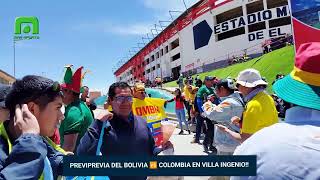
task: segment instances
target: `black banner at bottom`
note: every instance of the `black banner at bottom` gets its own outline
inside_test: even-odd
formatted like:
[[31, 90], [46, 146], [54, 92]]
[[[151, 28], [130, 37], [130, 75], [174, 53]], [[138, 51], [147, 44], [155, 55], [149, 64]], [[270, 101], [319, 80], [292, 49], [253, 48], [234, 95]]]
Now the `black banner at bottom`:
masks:
[[63, 175], [66, 176], [256, 176], [256, 156], [159, 156], [150, 158], [144, 157], [108, 157], [96, 156], [92, 157], [84, 156], [65, 156], [63, 166]]

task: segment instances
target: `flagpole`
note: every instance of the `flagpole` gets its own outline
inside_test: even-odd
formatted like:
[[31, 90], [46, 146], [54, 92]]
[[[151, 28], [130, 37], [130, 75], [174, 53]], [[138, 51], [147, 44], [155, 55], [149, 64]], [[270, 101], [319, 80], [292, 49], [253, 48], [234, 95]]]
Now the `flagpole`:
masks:
[[16, 78], [15, 69], [16, 71], [15, 64], [15, 40], [13, 40], [13, 64], [14, 68], [13, 66], [14, 74], [14, 78]]

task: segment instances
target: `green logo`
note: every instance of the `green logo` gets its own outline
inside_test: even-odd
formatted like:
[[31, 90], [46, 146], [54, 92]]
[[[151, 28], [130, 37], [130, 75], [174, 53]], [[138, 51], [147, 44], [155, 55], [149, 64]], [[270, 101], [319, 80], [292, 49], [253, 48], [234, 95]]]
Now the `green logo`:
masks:
[[[15, 40], [32, 39], [39, 39], [39, 36], [37, 36], [39, 33], [39, 22], [37, 17], [17, 17], [15, 20], [15, 34], [14, 38]], [[29, 35], [31, 31], [32, 31], [32, 35]]]

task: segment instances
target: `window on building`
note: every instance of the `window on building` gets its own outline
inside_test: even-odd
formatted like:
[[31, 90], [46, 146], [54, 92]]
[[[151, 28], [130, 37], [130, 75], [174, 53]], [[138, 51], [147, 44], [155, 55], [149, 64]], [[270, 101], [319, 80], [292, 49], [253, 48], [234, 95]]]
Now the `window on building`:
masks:
[[269, 22], [269, 27], [272, 28], [286, 25], [290, 25], [291, 23], [291, 17], [289, 16], [290, 17], [285, 17], [277, 19], [271, 20]]
[[253, 24], [248, 26], [249, 32], [254, 32], [260, 30], [266, 29], [266, 25], [265, 22], [261, 22], [259, 23]]
[[146, 64], [147, 66], [150, 62], [150, 59], [148, 57], [146, 60]]
[[243, 13], [241, 5], [240, 7], [235, 8], [231, 10], [225, 12], [218, 15], [216, 15], [217, 24], [219, 24], [228, 20], [230, 20], [238, 17], [243, 16]]
[[261, 0], [257, 1], [250, 3], [246, 5], [247, 10], [247, 14], [250, 14], [255, 12], [262, 11], [264, 10], [263, 1], [264, 0]]
[[147, 73], [143, 72], [143, 76]]
[[218, 34], [218, 41], [219, 41], [229, 38], [237, 36], [244, 34], [245, 34], [245, 29], [243, 26], [242, 28], [238, 28], [224, 33]]
[[155, 66], [153, 66], [152, 69], [153, 72], [155, 70]]
[[170, 43], [171, 49], [172, 50], [178, 47], [179, 45], [179, 38]]
[[160, 51], [160, 56], [163, 56], [164, 54], [164, 52], [162, 48]]
[[288, 5], [288, 0], [267, 0], [267, 8], [269, 9], [278, 7]]
[[151, 57], [151, 61], [152, 63], [155, 59], [155, 56], [153, 54]]
[[180, 53], [177, 54], [171, 57], [171, 60], [172, 62], [180, 58]]
[[157, 52], [156, 54], [156, 58], [157, 60], [160, 56], [159, 57], [159, 52]]
[[165, 48], [165, 53], [168, 53], [169, 50], [167, 49], [169, 49], [167, 45]]
[[160, 64], [157, 64], [157, 68], [159, 69], [160, 68]]

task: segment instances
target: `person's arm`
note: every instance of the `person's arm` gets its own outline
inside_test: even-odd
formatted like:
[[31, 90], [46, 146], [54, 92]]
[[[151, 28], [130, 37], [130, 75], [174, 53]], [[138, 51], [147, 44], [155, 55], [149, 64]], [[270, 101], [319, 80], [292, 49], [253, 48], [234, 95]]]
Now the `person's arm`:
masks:
[[166, 101], [167, 103], [175, 101], [174, 100], [174, 98]]
[[[214, 108], [208, 106], [214, 106], [213, 103], [209, 102], [206, 102], [202, 107], [207, 118], [211, 119], [209, 120], [222, 121], [226, 121], [226, 115], [232, 114], [233, 111], [235, 111], [235, 108], [233, 108], [230, 102], [226, 101], [224, 101]], [[229, 123], [229, 118], [228, 121]]]
[[85, 134], [81, 139], [76, 151], [77, 155], [96, 155], [96, 152], [103, 124], [104, 123], [98, 120], [95, 120], [91, 126], [90, 126]]
[[81, 114], [80, 110], [76, 107], [71, 107], [71, 109], [69, 109], [65, 116], [65, 118], [62, 123], [61, 126], [63, 126], [63, 131], [60, 135], [64, 137], [64, 141], [62, 145], [62, 148], [67, 151], [73, 152], [75, 149], [75, 148], [77, 141], [78, 136], [81, 131], [83, 120], [84, 117]]
[[222, 125], [216, 125], [220, 130], [225, 132], [233, 138], [241, 143], [242, 143], [249, 138], [252, 134], [242, 133], [238, 133], [233, 131]]
[[29, 179], [37, 179], [40, 177], [44, 167], [44, 161], [47, 155], [47, 150], [46, 145], [43, 141], [42, 137], [39, 135], [40, 131], [39, 125], [37, 120], [33, 114], [29, 110], [26, 104], [21, 105], [23, 106], [17, 105], [15, 110], [14, 125], [15, 133], [19, 136], [12, 145], [12, 151], [6, 156], [8, 149], [5, 149], [3, 145], [7, 144], [7, 141], [0, 137], [0, 179], [20, 179], [24, 178]]
[[203, 100], [201, 98], [197, 97], [196, 100], [197, 100], [196, 103], [197, 106], [200, 113], [200, 114], [204, 112], [202, 108], [203, 102]]
[[78, 136], [79, 133], [75, 133], [77, 134], [70, 134], [64, 135], [64, 143], [62, 147], [62, 148], [67, 151], [73, 152], [75, 148]]
[[77, 155], [96, 155], [96, 151], [97, 149], [98, 143], [102, 129], [103, 125], [103, 121], [110, 120], [113, 118], [113, 113], [108, 111], [109, 110], [103, 110], [105, 111], [101, 111], [97, 116], [97, 120], [94, 121], [88, 129], [84, 136], [81, 139], [79, 144], [77, 148]]
[[[3, 152], [0, 148], [0, 179], [19, 179], [23, 178], [28, 177], [28, 179], [37, 179], [40, 177], [44, 167], [44, 159], [46, 158], [47, 152], [46, 146], [42, 139], [39, 135], [31, 134], [23, 134], [14, 142], [13, 146], [12, 151], [6, 159], [3, 159], [6, 152]], [[3, 143], [0, 141], [1, 145]]]

